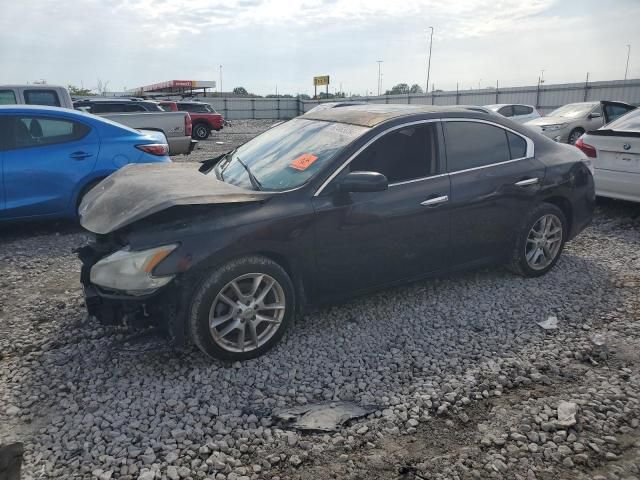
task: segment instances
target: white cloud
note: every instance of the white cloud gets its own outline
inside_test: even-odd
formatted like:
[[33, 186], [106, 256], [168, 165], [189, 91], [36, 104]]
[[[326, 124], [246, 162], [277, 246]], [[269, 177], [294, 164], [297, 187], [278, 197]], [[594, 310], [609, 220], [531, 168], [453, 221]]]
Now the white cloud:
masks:
[[[224, 64], [225, 88], [242, 85], [258, 93], [272, 93], [277, 82], [280, 91], [311, 91], [310, 78], [316, 74], [330, 73], [336, 86], [343, 81], [344, 89], [362, 93], [377, 85], [377, 59], [383, 59], [384, 87], [400, 82], [424, 84], [426, 74], [427, 26], [435, 26], [432, 78], [437, 87], [477, 86], [477, 82], [509, 84], [533, 83], [542, 68], [548, 69], [549, 81], [577, 81], [589, 70], [598, 78], [619, 78], [617, 53], [627, 43], [639, 44], [632, 52], [640, 52], [640, 34], [632, 21], [640, 15], [640, 6], [635, 0], [617, 0], [617, 9], [594, 0], [410, 0], [391, 2], [387, 0], [215, 0], [33, 0], [3, 4], [0, 20], [0, 82], [33, 80], [46, 77], [50, 82], [94, 85], [98, 76], [117, 89], [175, 78], [217, 79], [219, 64]], [[631, 72], [640, 75], [640, 63], [631, 58]]]

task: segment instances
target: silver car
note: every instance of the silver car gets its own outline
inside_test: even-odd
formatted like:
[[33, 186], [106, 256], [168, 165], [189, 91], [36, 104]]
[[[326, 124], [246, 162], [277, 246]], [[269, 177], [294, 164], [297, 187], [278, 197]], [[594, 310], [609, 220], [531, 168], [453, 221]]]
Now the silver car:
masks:
[[525, 125], [534, 129], [557, 142], [573, 144], [587, 131], [595, 130], [636, 108], [632, 105], [621, 102], [609, 101], [596, 101], [567, 104], [553, 111], [548, 115], [525, 123]]

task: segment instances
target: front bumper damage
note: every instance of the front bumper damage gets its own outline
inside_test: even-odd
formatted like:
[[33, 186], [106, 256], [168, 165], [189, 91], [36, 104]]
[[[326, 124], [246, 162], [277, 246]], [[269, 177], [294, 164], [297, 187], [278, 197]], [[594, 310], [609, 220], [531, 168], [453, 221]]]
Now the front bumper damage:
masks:
[[93, 265], [116, 249], [107, 248], [103, 245], [93, 243], [81, 248], [76, 251], [82, 263], [81, 274], [80, 278], [84, 294], [86, 307], [89, 315], [96, 318], [100, 323], [106, 326], [124, 326], [136, 329], [153, 327], [159, 329], [175, 346], [181, 346], [185, 344], [185, 338], [184, 321], [186, 313], [184, 306], [185, 279], [180, 277], [176, 278], [172, 282], [150, 294], [142, 296], [129, 295], [123, 292], [107, 291], [90, 282], [90, 272]]

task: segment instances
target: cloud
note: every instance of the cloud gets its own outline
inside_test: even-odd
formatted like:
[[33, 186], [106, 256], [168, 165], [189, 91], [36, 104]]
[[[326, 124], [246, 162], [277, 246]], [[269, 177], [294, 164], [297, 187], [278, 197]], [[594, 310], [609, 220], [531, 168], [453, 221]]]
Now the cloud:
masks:
[[[21, 82], [44, 78], [52, 82], [94, 85], [98, 76], [117, 89], [177, 78], [218, 79], [218, 65], [224, 64], [224, 88], [242, 85], [257, 93], [272, 93], [277, 83], [281, 92], [312, 92], [311, 76], [330, 73], [335, 86], [360, 93], [373, 90], [377, 82], [377, 60], [383, 60], [383, 88], [400, 82], [424, 84], [426, 78], [427, 26], [435, 26], [431, 79], [440, 88], [455, 88], [456, 82], [477, 86], [478, 80], [494, 85], [497, 78], [503, 85], [533, 83], [542, 68], [547, 69], [549, 81], [576, 81], [584, 77], [586, 68], [598, 79], [618, 70], [617, 44], [640, 43], [640, 34], [632, 21], [640, 15], [640, 5], [634, 0], [619, 0], [617, 9], [596, 0], [458, 0], [446, 2], [439, 0], [339, 0], [129, 0], [32, 0], [5, 2], [0, 17], [0, 82]], [[638, 64], [632, 57], [631, 74]]]

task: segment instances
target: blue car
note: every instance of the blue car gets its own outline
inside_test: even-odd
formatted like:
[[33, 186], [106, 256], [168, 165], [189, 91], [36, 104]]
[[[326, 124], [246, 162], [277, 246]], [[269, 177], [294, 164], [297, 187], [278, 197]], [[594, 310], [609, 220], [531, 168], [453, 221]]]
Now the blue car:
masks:
[[162, 133], [136, 130], [99, 117], [69, 109], [24, 105], [0, 106], [0, 221], [42, 218], [76, 218], [78, 207], [84, 195], [100, 181], [118, 169], [130, 163], [170, 162], [167, 142]]

